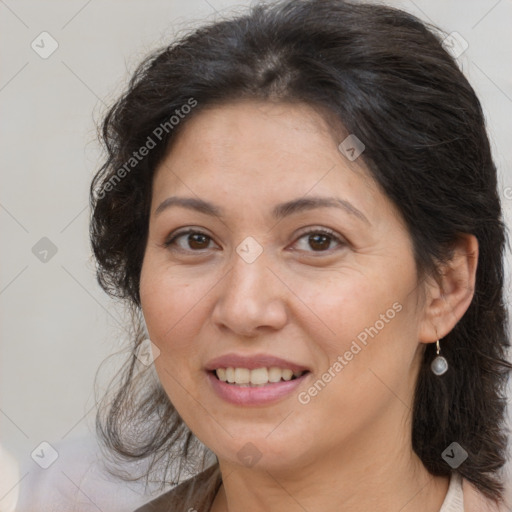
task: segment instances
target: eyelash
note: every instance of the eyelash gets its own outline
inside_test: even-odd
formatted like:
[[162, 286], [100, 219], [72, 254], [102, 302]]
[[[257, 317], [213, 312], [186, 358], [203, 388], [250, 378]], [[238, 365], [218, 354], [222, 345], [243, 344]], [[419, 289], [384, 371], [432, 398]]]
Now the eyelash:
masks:
[[[317, 228], [304, 232], [298, 237], [296, 241], [300, 240], [308, 236], [315, 234], [323, 235], [329, 237], [333, 241], [337, 242], [339, 246], [343, 247], [348, 244], [344, 240], [339, 237], [335, 232], [326, 228]], [[213, 239], [207, 234], [201, 231], [192, 229], [188, 229], [174, 234], [162, 245], [166, 248], [172, 248], [172, 247], [178, 239], [187, 235], [196, 234], [202, 235], [211, 240]], [[188, 249], [183, 249], [178, 247], [177, 250], [184, 251], [188, 251], [198, 253], [209, 250], [210, 249], [202, 249], [198, 250]], [[328, 249], [324, 251], [305, 251], [320, 254], [330, 253], [333, 249]]]

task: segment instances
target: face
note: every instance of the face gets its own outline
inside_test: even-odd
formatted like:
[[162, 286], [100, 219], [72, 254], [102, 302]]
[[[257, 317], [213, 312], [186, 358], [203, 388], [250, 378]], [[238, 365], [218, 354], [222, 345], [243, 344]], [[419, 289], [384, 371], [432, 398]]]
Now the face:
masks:
[[169, 398], [189, 427], [221, 460], [241, 465], [248, 455], [259, 459], [258, 464], [272, 469], [350, 454], [356, 450], [369, 450], [369, 440], [403, 432], [407, 440], [408, 420], [420, 355], [421, 295], [411, 240], [399, 214], [359, 161], [350, 162], [337, 147], [346, 135], [337, 137], [319, 113], [307, 105], [272, 104], [245, 101], [206, 109], [189, 120], [155, 174], [148, 239], [140, 281], [141, 304], [150, 338], [161, 352], [155, 361], [157, 373]]

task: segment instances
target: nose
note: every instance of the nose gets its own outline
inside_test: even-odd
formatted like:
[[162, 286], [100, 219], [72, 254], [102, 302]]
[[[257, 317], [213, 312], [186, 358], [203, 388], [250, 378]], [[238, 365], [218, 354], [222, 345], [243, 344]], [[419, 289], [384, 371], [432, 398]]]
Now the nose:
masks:
[[221, 330], [229, 330], [240, 336], [251, 337], [257, 336], [263, 332], [282, 329], [287, 321], [286, 295], [287, 289], [269, 268], [267, 259], [264, 253], [251, 263], [247, 262], [234, 251], [233, 258], [233, 265], [224, 278], [215, 288], [217, 292], [216, 301], [212, 315], [213, 322]]

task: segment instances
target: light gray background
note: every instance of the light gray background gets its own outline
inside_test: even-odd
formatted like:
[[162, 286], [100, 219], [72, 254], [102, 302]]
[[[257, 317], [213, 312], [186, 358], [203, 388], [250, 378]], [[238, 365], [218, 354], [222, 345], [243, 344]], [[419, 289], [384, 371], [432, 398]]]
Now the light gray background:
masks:
[[[101, 159], [95, 136], [95, 123], [122, 89], [135, 66], [148, 51], [169, 41], [181, 31], [250, 3], [219, 0], [123, 0], [56, 0], [52, 1], [0, 0], [0, 113], [0, 156], [2, 164], [0, 196], [0, 221], [2, 237], [2, 263], [0, 268], [1, 342], [0, 379], [0, 441], [30, 472], [33, 465], [29, 455], [42, 440], [54, 444], [86, 436], [94, 421], [93, 379], [98, 366], [109, 354], [122, 349], [126, 337], [122, 327], [125, 320], [123, 313], [96, 285], [88, 237], [88, 185]], [[487, 118], [494, 154], [499, 170], [505, 209], [508, 217], [512, 204], [511, 174], [512, 148], [512, 0], [407, 0], [382, 2], [405, 9], [449, 32], [458, 31], [470, 45], [458, 61], [482, 100]], [[45, 30], [60, 44], [56, 52], [44, 60], [31, 47], [31, 42]], [[50, 238], [58, 252], [44, 264], [32, 253], [32, 248], [42, 237]]]

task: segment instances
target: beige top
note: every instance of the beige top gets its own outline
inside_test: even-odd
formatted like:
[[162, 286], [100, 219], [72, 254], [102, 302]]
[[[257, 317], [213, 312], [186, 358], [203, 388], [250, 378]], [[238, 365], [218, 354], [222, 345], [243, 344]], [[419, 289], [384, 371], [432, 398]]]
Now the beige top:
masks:
[[[194, 477], [187, 480], [136, 510], [135, 512], [170, 512], [195, 510], [201, 512], [208, 512], [222, 481], [218, 464], [215, 464]], [[497, 506], [476, 489], [471, 483], [464, 479], [457, 473], [452, 473], [447, 494], [439, 512], [508, 512], [504, 506]]]
[[448, 490], [447, 494], [440, 510], [440, 512], [464, 512], [464, 502], [462, 486], [462, 479], [458, 473], [452, 473]]

